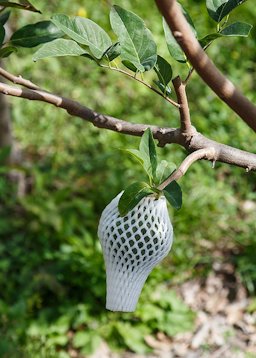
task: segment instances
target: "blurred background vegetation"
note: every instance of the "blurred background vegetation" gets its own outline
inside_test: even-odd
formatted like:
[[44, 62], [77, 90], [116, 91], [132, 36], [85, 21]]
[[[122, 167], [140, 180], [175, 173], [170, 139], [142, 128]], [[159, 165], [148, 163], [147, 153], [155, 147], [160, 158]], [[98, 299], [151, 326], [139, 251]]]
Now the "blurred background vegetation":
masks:
[[[256, 249], [255, 220], [256, 174], [223, 164], [217, 164], [214, 170], [208, 162], [197, 162], [180, 181], [183, 190], [184, 206], [178, 213], [169, 208], [175, 231], [175, 241], [170, 255], [151, 275], [143, 291], [136, 312], [129, 314], [110, 313], [105, 310], [105, 275], [102, 255], [97, 236], [97, 226], [101, 212], [113, 197], [135, 179], [139, 180], [143, 174], [138, 166], [118, 149], [138, 147], [139, 139], [104, 130], [100, 130], [49, 105], [12, 98], [7, 100], [11, 103], [14, 138], [23, 156], [22, 163], [14, 168], [25, 178], [27, 187], [26, 194], [17, 196], [17, 185], [3, 175], [9, 170], [1, 160], [0, 174], [0, 357], [54, 357], [69, 358], [68, 349], [73, 348], [85, 355], [91, 353], [103, 339], [115, 350], [127, 349], [140, 353], [151, 351], [144, 341], [144, 335], [164, 332], [169, 336], [192, 329], [195, 315], [177, 296], [172, 286], [198, 275], [205, 276], [210, 271], [213, 260], [224, 260], [234, 263], [250, 295], [255, 295], [256, 279], [255, 253]], [[79, 101], [98, 111], [131, 121], [174, 127], [178, 126], [178, 113], [168, 103], [138, 84], [120, 74], [103, 71], [84, 58], [61, 58], [31, 62], [35, 50], [21, 49], [18, 54], [6, 59], [4, 64], [12, 73], [21, 74], [44, 88]], [[188, 93], [193, 124], [206, 136], [229, 145], [255, 152], [255, 135], [194, 74], [188, 87]], [[239, 38], [218, 40], [208, 51], [216, 63], [250, 99], [256, 102], [255, 40], [254, 33], [247, 39]], [[54, 13], [87, 16], [110, 31], [108, 16], [111, 1], [51, 1], [33, 0], [33, 4], [42, 11], [43, 15], [14, 11], [11, 20], [12, 28], [47, 19]], [[117, 4], [141, 16], [153, 33], [160, 53], [172, 63], [175, 74], [185, 75], [187, 68], [176, 64], [169, 57], [164, 39], [160, 15], [152, 2], [117, 0]], [[216, 26], [207, 14], [204, 1], [184, 1], [183, 5], [189, 11], [201, 38]], [[179, 164], [186, 155], [183, 149], [174, 144], [158, 150], [159, 157]], [[230, 15], [241, 21], [255, 22], [256, 8], [247, 2]], [[215, 248], [219, 248], [226, 254], [217, 258], [213, 255]]]

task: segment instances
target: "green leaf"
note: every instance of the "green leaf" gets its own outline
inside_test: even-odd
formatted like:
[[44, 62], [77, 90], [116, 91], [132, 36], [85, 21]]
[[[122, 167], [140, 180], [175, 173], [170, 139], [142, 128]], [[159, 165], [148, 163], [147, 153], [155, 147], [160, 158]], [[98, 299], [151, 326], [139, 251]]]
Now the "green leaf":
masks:
[[171, 80], [172, 78], [172, 68], [170, 64], [162, 57], [158, 55], [157, 58], [157, 62], [154, 68], [155, 72], [156, 72], [160, 82], [164, 85], [166, 86]]
[[118, 204], [118, 208], [120, 216], [124, 216], [128, 214], [128, 212], [134, 208], [140, 201], [143, 198], [148, 195], [153, 193], [152, 189], [150, 187], [147, 183], [143, 182], [136, 182], [132, 184], [127, 188], [126, 188], [121, 197]]
[[148, 127], [141, 138], [139, 149], [141, 154], [144, 161], [143, 165], [145, 170], [148, 174], [149, 178], [156, 182], [156, 177], [157, 159], [156, 148], [152, 133], [150, 129]]
[[17, 51], [17, 48], [16, 48], [12, 46], [6, 46], [8, 47], [4, 47], [0, 49], [0, 58], [5, 58], [11, 55], [12, 53]]
[[249, 34], [253, 26], [249, 24], [241, 22], [235, 22], [224, 28], [220, 33], [221, 35], [226, 36], [236, 36], [247, 37]]
[[172, 68], [171, 66], [165, 59], [158, 55], [157, 60], [157, 62], [154, 68], [155, 71], [158, 77], [159, 81], [154, 81], [154, 82], [161, 91], [162, 92], [166, 95], [168, 96], [171, 94], [171, 90], [168, 84], [172, 78]]
[[101, 59], [105, 52], [109, 49], [112, 44], [111, 40], [107, 33], [98, 25], [94, 22], [86, 18], [78, 17], [71, 19], [65, 15], [60, 14], [52, 16], [52, 20], [55, 25], [67, 35], [74, 40], [79, 43], [85, 45], [89, 47], [92, 55], [98, 59]]
[[144, 157], [140, 151], [135, 149], [124, 149], [124, 151], [128, 152], [130, 154], [139, 161], [140, 164], [142, 164], [142, 167], [144, 162]]
[[165, 37], [166, 42], [168, 50], [171, 56], [177, 61], [182, 63], [186, 63], [187, 61], [186, 57], [183, 51], [173, 36], [171, 31], [169, 27], [164, 18], [163, 19], [163, 25]]
[[0, 26], [0, 47], [1, 47], [4, 41], [5, 35], [5, 30], [3, 26], [1, 24]]
[[249, 24], [241, 22], [236, 22], [224, 28], [221, 32], [217, 33], [210, 34], [199, 40], [200, 43], [203, 48], [210, 44], [210, 43], [216, 39], [226, 37], [236, 36], [245, 37], [249, 36], [251, 30], [253, 26]]
[[171, 162], [167, 162], [166, 160], [162, 160], [158, 165], [157, 167], [156, 174], [158, 184], [161, 184], [164, 180], [168, 178], [176, 168], [176, 166], [175, 164]]
[[[187, 61], [186, 57], [183, 51], [180, 47], [175, 38], [174, 38], [170, 29], [164, 18], [163, 19], [163, 25], [165, 36], [165, 38], [170, 55], [177, 61], [181, 63], [186, 63]], [[194, 26], [193, 22], [190, 16], [186, 10], [179, 4], [184, 15], [186, 19], [189, 24], [191, 29], [195, 36], [196, 37], [197, 37], [197, 33]]]
[[121, 45], [121, 58], [124, 64], [130, 69], [136, 68], [136, 71], [142, 72], [147, 71], [154, 67], [157, 60], [157, 49], [151, 33], [146, 27], [142, 19], [132, 12], [126, 10], [118, 6], [113, 6], [110, 13], [110, 20], [113, 31], [115, 32]]
[[176, 209], [180, 209], [182, 205], [182, 192], [180, 187], [176, 181], [174, 181], [170, 183], [163, 191], [166, 198], [172, 206]]
[[160, 90], [164, 95], [169, 97], [171, 93], [172, 92], [170, 87], [167, 85], [166, 87], [164, 84], [157, 80], [153, 80], [153, 81], [155, 84]]
[[103, 55], [104, 56], [109, 60], [107, 61], [112, 61], [116, 58], [121, 54], [121, 46], [119, 42], [116, 43], [110, 46], [107, 50]]
[[69, 56], [80, 56], [86, 53], [86, 50], [85, 50], [79, 46], [76, 42], [72, 40], [62, 39], [57, 39], [55, 40], [45, 44], [35, 53], [33, 57], [33, 61], [36, 61], [40, 59], [52, 57]]
[[0, 6], [3, 6], [5, 8], [7, 7], [11, 7], [19, 9], [24, 10], [41, 13], [41, 11], [40, 11], [33, 6], [30, 1], [24, 0], [19, 0], [19, 2], [18, 3], [14, 2], [6, 1], [2, 1], [0, 0]]
[[212, 33], [214, 34], [210, 34], [206, 36], [199, 40], [200, 46], [201, 44], [202, 48], [204, 48], [208, 45], [213, 41], [218, 38], [222, 37], [220, 33]]
[[0, 17], [0, 24], [2, 25], [6, 25], [4, 24], [8, 21], [11, 11], [9, 11], [11, 10], [7, 11], [1, 14]]
[[49, 42], [53, 40], [61, 37], [65, 34], [61, 31], [50, 21], [43, 21], [37, 23], [25, 26], [16, 31], [12, 36], [10, 40], [13, 45], [22, 47], [31, 48], [43, 43]]
[[245, 2], [247, 0], [206, 0], [206, 6], [210, 17], [218, 23], [234, 9], [238, 6]]

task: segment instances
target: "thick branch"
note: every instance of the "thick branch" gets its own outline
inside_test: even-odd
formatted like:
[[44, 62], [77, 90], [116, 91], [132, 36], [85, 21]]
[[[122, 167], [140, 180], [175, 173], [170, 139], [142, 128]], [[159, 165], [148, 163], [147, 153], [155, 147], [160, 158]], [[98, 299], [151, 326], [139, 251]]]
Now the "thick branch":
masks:
[[202, 48], [192, 32], [176, 0], [156, 0], [157, 5], [164, 16], [174, 36], [183, 50], [192, 65], [200, 76], [213, 91], [235, 112], [256, 132], [256, 106], [249, 101], [233, 84], [233, 83], [224, 76], [216, 67]]
[[204, 158], [208, 160], [215, 160], [215, 150], [212, 146], [208, 148], [200, 149], [194, 152], [187, 156], [177, 170], [160, 185], [159, 184], [158, 190], [162, 190], [173, 181], [176, 180], [180, 179], [187, 171], [190, 166], [196, 161]]
[[184, 133], [189, 134], [194, 131], [193, 130], [191, 123], [189, 107], [186, 92], [186, 86], [181, 80], [179, 76], [178, 76], [172, 80], [177, 97], [178, 102], [180, 105], [179, 111], [180, 113], [181, 131]]
[[66, 110], [70, 115], [79, 117], [90, 122], [96, 127], [103, 128], [122, 133], [137, 136], [141, 136], [146, 128], [151, 128], [154, 138], [158, 140], [160, 146], [164, 146], [169, 143], [174, 143], [179, 144], [191, 152], [201, 149], [210, 148], [215, 148], [215, 156], [214, 161], [219, 161], [225, 163], [232, 164], [250, 170], [256, 170], [256, 154], [249, 153], [223, 144], [218, 143], [207, 138], [195, 131], [189, 137], [179, 129], [153, 126], [144, 124], [136, 124], [125, 121], [106, 115], [101, 114], [94, 111], [76, 101], [41, 90], [22, 89], [12, 86], [0, 82], [0, 92], [6, 95], [45, 102]]

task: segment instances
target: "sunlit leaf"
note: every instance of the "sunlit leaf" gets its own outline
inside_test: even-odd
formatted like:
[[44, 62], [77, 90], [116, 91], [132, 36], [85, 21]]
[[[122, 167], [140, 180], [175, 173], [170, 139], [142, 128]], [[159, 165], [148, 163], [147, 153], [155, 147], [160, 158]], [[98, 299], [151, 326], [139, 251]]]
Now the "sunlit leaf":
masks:
[[60, 14], [52, 16], [53, 23], [62, 31], [71, 38], [77, 42], [81, 44], [85, 45], [89, 47], [92, 54], [94, 56], [98, 59], [101, 59], [105, 52], [109, 49], [112, 44], [110, 37], [108, 35], [101, 27], [91, 20], [86, 18], [80, 17], [70, 18], [65, 15]]
[[110, 13], [110, 20], [113, 31], [115, 32], [121, 45], [121, 58], [123, 62], [129, 69], [142, 72], [149, 70], [154, 67], [157, 60], [157, 49], [151, 33], [146, 27], [142, 19], [132, 12], [126, 10], [118, 6], [113, 6]]
[[86, 53], [86, 50], [85, 50], [79, 46], [76, 42], [72, 40], [62, 39], [57, 39], [53, 41], [45, 44], [35, 53], [33, 57], [33, 61], [37, 61], [37, 60], [50, 57], [71, 56], [80, 56]]

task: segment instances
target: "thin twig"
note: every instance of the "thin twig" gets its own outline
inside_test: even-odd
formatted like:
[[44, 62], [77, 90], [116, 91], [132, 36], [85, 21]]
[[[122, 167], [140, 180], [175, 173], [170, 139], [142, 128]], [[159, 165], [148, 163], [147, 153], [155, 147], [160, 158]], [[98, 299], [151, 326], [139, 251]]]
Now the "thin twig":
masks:
[[183, 82], [186, 86], [191, 77], [194, 71], [194, 67], [191, 67], [189, 71], [187, 76]]
[[18, 84], [30, 89], [37, 90], [41, 89], [40, 88], [29, 80], [25, 79], [21, 76], [16, 76], [12, 74], [0, 67], [0, 75], [10, 81], [15, 84]]
[[129, 77], [138, 82], [142, 84], [151, 90], [159, 95], [174, 106], [178, 108], [180, 107], [179, 104], [156, 89], [149, 84], [144, 81], [145, 80], [140, 79], [132, 74], [119, 68], [112, 67], [104, 65], [101, 65], [101, 67], [108, 69], [124, 74]]
[[177, 97], [178, 102], [180, 106], [179, 110], [180, 114], [181, 130], [182, 133], [190, 134], [192, 131], [192, 127], [191, 123], [189, 107], [186, 92], [186, 85], [182, 82], [180, 77], [178, 76], [172, 80], [173, 84]]
[[256, 106], [251, 102], [235, 87], [233, 83], [222, 74], [212, 62], [195, 37], [176, 0], [155, 0], [159, 8], [171, 30], [173, 35], [184, 52], [187, 58], [199, 75], [205, 82], [220, 98], [223, 101], [246, 122], [248, 126], [252, 128], [256, 133]]
[[187, 171], [190, 166], [196, 161], [205, 158], [208, 160], [215, 160], [216, 152], [214, 148], [210, 147], [211, 148], [206, 148], [198, 150], [188, 155], [176, 171], [168, 178], [162, 183], [158, 186], [158, 190], [162, 190], [172, 182], [172, 181], [180, 179]]

